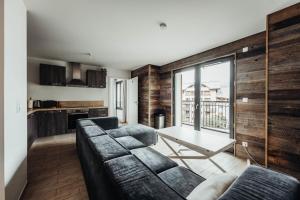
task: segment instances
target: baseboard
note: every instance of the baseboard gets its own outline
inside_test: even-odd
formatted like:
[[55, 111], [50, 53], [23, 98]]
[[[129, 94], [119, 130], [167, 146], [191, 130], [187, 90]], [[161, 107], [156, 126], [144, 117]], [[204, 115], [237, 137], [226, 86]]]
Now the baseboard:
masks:
[[27, 179], [22, 189], [20, 194], [19, 195], [18, 200], [20, 200], [27, 186], [28, 182], [28, 181]]

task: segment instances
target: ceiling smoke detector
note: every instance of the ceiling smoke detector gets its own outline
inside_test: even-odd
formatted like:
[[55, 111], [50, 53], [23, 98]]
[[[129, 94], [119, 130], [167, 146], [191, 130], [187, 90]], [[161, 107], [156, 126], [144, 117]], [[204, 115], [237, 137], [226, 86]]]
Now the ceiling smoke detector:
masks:
[[167, 29], [167, 24], [163, 22], [162, 21], [159, 25], [161, 30], [163, 30]]

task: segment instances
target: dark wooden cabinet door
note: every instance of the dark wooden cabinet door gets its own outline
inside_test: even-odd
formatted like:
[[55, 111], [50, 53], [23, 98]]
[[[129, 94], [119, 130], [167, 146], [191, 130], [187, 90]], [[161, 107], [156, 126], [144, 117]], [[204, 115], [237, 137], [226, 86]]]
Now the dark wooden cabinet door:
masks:
[[34, 141], [37, 137], [38, 127], [37, 121], [37, 117], [35, 113], [28, 115], [27, 118], [27, 126], [28, 124], [27, 133], [28, 142], [27, 146], [29, 150], [31, 146]]
[[44, 111], [38, 113], [38, 137], [43, 137], [57, 135], [61, 134], [65, 134], [67, 131], [67, 115], [66, 111]]
[[97, 71], [91, 70], [87, 70], [86, 74], [87, 86], [90, 87], [96, 87], [96, 74], [95, 72]]
[[94, 109], [89, 109], [89, 117], [107, 117], [108, 115], [108, 109], [106, 108], [96, 108]]
[[99, 82], [99, 87], [102, 88], [106, 88], [106, 76], [107, 74], [106, 69], [102, 69], [98, 72]]
[[56, 84], [59, 86], [66, 86], [66, 71], [65, 67], [58, 67], [56, 68], [54, 73], [57, 78]]
[[66, 68], [61, 66], [55, 66], [51, 65], [41, 64], [40, 67], [40, 84], [43, 85], [62, 86], [66, 86]]
[[54, 115], [54, 121], [55, 131], [55, 135], [65, 134], [67, 131], [67, 112], [65, 111], [56, 111]]
[[87, 85], [88, 87], [99, 88], [106, 88], [106, 69], [105, 69], [98, 70], [87, 70], [86, 75]]

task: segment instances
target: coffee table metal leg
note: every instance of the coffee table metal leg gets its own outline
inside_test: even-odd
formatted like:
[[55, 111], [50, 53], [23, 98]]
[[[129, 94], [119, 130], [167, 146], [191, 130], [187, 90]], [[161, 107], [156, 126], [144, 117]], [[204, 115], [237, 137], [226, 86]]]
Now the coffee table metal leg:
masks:
[[175, 155], [179, 157], [178, 158], [187, 168], [191, 170], [191, 169], [187, 163], [182, 159], [181, 160], [180, 156], [172, 147], [164, 138], [160, 137], [164, 143], [168, 146]]
[[210, 158], [208, 158], [212, 163], [224, 173], [226, 173], [226, 171], [218, 164]]

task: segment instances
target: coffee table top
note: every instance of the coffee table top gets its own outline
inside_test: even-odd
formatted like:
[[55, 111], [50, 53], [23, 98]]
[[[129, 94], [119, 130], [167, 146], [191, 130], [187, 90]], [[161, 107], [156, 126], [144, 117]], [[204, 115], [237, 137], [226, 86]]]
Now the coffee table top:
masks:
[[202, 130], [200, 131], [193, 130], [188, 128], [174, 126], [172, 127], [157, 130], [157, 133], [162, 137], [184, 146], [190, 149], [205, 155], [210, 155], [210, 156], [226, 150], [233, 146], [236, 140], [214, 134], [209, 133], [209, 131]]

